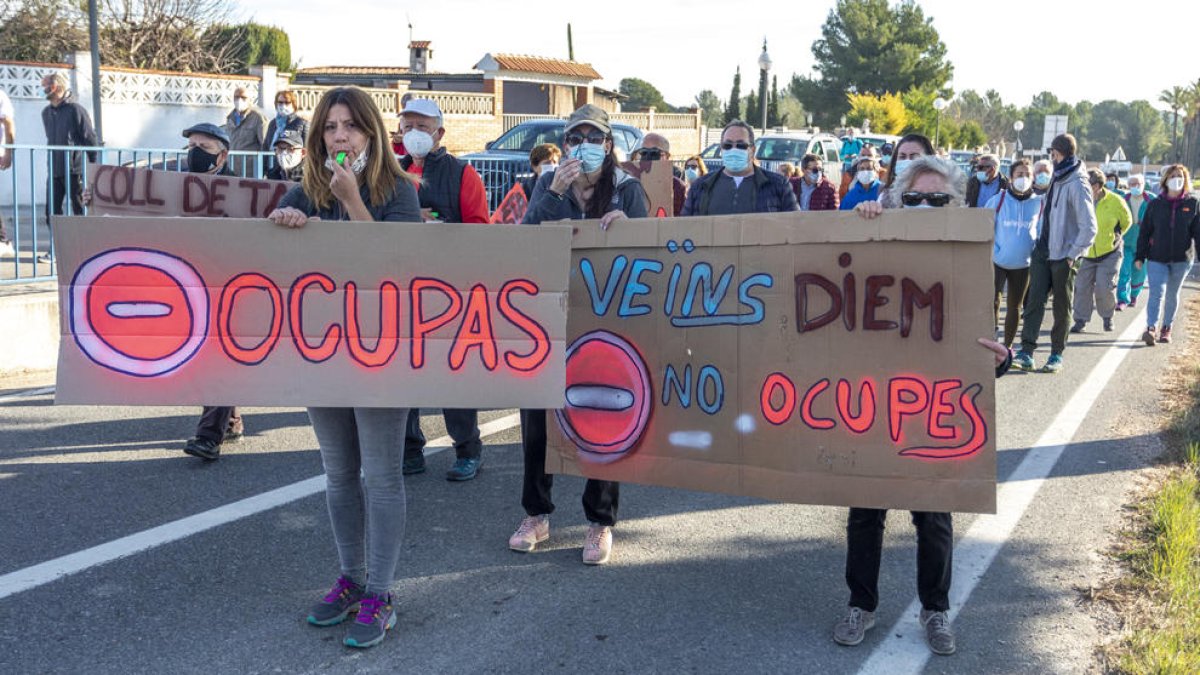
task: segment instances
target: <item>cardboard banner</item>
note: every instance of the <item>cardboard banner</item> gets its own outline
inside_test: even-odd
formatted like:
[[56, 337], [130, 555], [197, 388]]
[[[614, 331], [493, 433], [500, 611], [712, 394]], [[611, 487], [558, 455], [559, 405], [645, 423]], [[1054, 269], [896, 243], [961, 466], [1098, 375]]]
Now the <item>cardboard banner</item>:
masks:
[[274, 209], [284, 195], [298, 184], [293, 182], [158, 170], [91, 163], [88, 167], [88, 185], [92, 195], [88, 215], [172, 216], [223, 218], [264, 218]]
[[521, 184], [517, 183], [508, 192], [491, 217], [490, 222], [494, 224], [520, 224], [528, 207], [528, 202]]
[[58, 264], [62, 335], [55, 402], [73, 404], [437, 407], [557, 407], [562, 403], [570, 227], [315, 221], [293, 231], [265, 220], [93, 217], [57, 219], [54, 232]]
[[852, 214], [816, 212], [650, 220], [613, 226], [606, 234], [591, 223], [576, 223], [568, 329], [566, 406], [552, 416], [548, 471], [801, 503], [941, 511], [995, 512], [994, 356], [975, 341], [993, 334], [990, 212], [948, 208], [890, 211], [870, 222]]
[[669, 160], [662, 159], [653, 161], [644, 160], [636, 162], [626, 162], [622, 164], [621, 168], [640, 181], [649, 199], [649, 207], [648, 212], [651, 217], [674, 217], [674, 190], [672, 164]]

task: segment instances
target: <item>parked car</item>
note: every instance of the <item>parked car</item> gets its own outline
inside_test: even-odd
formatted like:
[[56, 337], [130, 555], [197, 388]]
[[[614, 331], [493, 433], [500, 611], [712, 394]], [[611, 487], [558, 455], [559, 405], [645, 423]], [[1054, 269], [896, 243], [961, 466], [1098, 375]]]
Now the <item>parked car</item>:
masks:
[[779, 165], [786, 162], [799, 167], [805, 154], [811, 153], [823, 158], [825, 175], [836, 185], [840, 184], [842, 171], [840, 157], [841, 141], [833, 135], [828, 133], [809, 134], [805, 133], [784, 132], [767, 134], [757, 139], [755, 143], [755, 157], [764, 169], [776, 171]]
[[720, 156], [721, 154], [719, 143], [713, 143], [702, 150], [699, 155], [704, 164], [708, 172], [723, 169], [723, 161]]

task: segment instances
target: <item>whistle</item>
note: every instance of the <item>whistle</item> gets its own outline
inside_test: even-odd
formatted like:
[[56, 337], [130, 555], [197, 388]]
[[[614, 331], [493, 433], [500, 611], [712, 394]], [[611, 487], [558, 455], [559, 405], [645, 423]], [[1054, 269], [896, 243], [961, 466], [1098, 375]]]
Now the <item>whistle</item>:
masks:
[[337, 153], [335, 160], [338, 164], [343, 165], [345, 164], [345, 160], [347, 156], [347, 151], [341, 151]]

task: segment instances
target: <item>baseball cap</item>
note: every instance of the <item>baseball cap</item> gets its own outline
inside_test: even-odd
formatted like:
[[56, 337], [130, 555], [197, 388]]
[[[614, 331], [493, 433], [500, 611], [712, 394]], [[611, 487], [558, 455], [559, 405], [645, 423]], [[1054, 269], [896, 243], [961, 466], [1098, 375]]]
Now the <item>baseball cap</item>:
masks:
[[411, 98], [405, 105], [400, 114], [415, 114], [432, 118], [442, 119], [443, 115], [438, 105], [431, 99]]
[[294, 148], [304, 147], [304, 142], [298, 131], [293, 129], [294, 130], [286, 130], [279, 136], [274, 145], [278, 145], [280, 143], [285, 143]]
[[572, 113], [565, 128], [564, 133], [569, 132], [575, 128], [585, 124], [593, 126], [607, 134], [611, 134], [611, 127], [609, 122], [608, 113], [600, 107], [593, 104], [585, 104]]

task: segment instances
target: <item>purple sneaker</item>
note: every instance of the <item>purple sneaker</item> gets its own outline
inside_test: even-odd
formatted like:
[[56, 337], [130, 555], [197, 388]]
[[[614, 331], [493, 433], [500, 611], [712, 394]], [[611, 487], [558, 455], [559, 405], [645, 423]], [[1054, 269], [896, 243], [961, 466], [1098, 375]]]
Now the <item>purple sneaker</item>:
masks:
[[344, 643], [347, 647], [368, 648], [382, 642], [388, 630], [395, 626], [397, 618], [393, 605], [393, 598], [391, 592], [377, 595], [367, 595], [362, 598], [358, 614], [348, 630]]
[[337, 625], [346, 619], [349, 613], [357, 609], [365, 593], [364, 588], [345, 576], [340, 576], [330, 590], [321, 600], [314, 604], [307, 618], [310, 624], [323, 627]]

